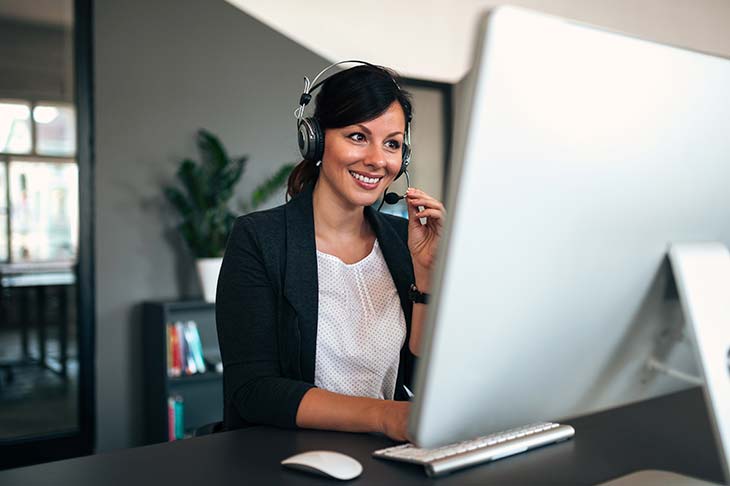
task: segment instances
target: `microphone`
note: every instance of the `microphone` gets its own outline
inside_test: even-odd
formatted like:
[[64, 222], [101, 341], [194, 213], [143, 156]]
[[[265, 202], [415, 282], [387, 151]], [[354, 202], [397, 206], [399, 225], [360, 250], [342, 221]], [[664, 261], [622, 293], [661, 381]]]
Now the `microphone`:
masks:
[[[401, 196], [394, 192], [389, 192], [384, 195], [383, 202], [393, 205], [397, 203], [401, 200], [405, 198], [405, 195]], [[404, 170], [404, 174], [406, 178], [407, 183], [407, 187], [410, 187], [410, 179], [408, 171]]]
[[400, 196], [396, 193], [394, 192], [390, 192], [384, 195], [384, 202], [391, 205], [395, 204], [399, 201], [404, 198], [404, 196]]
[[[394, 192], [387, 192], [384, 196], [377, 210], [380, 211], [384, 203], [387, 203], [391, 205], [397, 204], [401, 200], [405, 198], [405, 195], [401, 196]], [[407, 182], [407, 186], [410, 187], [410, 179], [407, 169], [404, 172]], [[419, 218], [421, 225], [425, 225], [427, 223], [427, 219], [427, 217]], [[418, 206], [420, 212], [424, 210], [423, 206]]]
[[[384, 196], [377, 210], [380, 211], [384, 203], [391, 205], [397, 204], [400, 200], [405, 198], [405, 195], [401, 196], [394, 192], [387, 192]], [[410, 178], [407, 170], [404, 170], [404, 174], [407, 182], [407, 186], [410, 187]]]

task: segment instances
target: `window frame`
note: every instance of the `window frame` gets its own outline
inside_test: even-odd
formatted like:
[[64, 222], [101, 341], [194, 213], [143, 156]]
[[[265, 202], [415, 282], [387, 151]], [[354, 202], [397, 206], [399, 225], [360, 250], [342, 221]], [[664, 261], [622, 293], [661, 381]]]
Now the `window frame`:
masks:
[[77, 261], [74, 267], [76, 278], [77, 334], [79, 373], [79, 386], [77, 407], [78, 427], [71, 431], [53, 433], [16, 440], [0, 440], [0, 469], [22, 466], [55, 460], [92, 454], [95, 446], [96, 420], [95, 389], [95, 287], [96, 283], [94, 262], [95, 258], [94, 221], [94, 151], [93, 16], [93, 0], [74, 0], [73, 39], [74, 102], [76, 109], [76, 160], [79, 172], [79, 233]]

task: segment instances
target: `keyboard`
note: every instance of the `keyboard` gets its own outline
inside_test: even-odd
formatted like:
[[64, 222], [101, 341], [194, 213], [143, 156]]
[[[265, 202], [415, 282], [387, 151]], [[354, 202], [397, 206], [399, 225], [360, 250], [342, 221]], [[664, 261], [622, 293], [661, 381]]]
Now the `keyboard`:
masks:
[[424, 465], [428, 477], [436, 477], [463, 468], [482, 463], [493, 461], [539, 447], [569, 439], [574, 436], [575, 432], [572, 426], [553, 423], [537, 423], [492, 434], [465, 441], [431, 449], [418, 448], [412, 444], [404, 444], [383, 449], [373, 452], [373, 457]]

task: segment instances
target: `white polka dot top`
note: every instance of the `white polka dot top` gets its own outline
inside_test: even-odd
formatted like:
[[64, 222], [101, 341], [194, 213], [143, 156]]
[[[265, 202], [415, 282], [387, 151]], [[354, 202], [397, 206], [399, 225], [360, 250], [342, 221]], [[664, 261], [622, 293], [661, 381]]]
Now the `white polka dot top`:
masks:
[[342, 394], [393, 400], [401, 350], [406, 336], [406, 324], [396, 287], [376, 239], [371, 253], [360, 261], [353, 264], [346, 264], [335, 256], [317, 251], [319, 295], [315, 371], [315, 385], [320, 388]]

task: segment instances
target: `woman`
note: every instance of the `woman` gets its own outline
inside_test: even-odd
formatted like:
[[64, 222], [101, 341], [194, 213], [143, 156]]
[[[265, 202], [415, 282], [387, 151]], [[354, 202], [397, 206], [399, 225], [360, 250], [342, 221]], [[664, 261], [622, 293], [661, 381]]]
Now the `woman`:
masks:
[[[217, 325], [224, 366], [225, 428], [236, 428], [252, 423], [358, 432], [381, 432], [396, 440], [405, 440], [409, 407], [406, 386], [410, 386], [414, 357], [418, 352], [426, 305], [409, 300], [409, 287], [426, 294], [429, 290], [434, 258], [445, 212], [441, 203], [418, 189], [409, 188], [406, 194], [409, 220], [379, 213], [371, 208], [400, 171], [403, 160], [403, 145], [411, 115], [409, 95], [401, 89], [392, 73], [378, 66], [361, 65], [336, 73], [322, 83], [314, 116], [324, 134], [322, 160], [303, 160], [291, 173], [288, 190], [291, 200], [283, 206], [237, 218], [228, 243], [219, 279], [216, 307]], [[418, 218], [427, 218], [424, 226]]]

